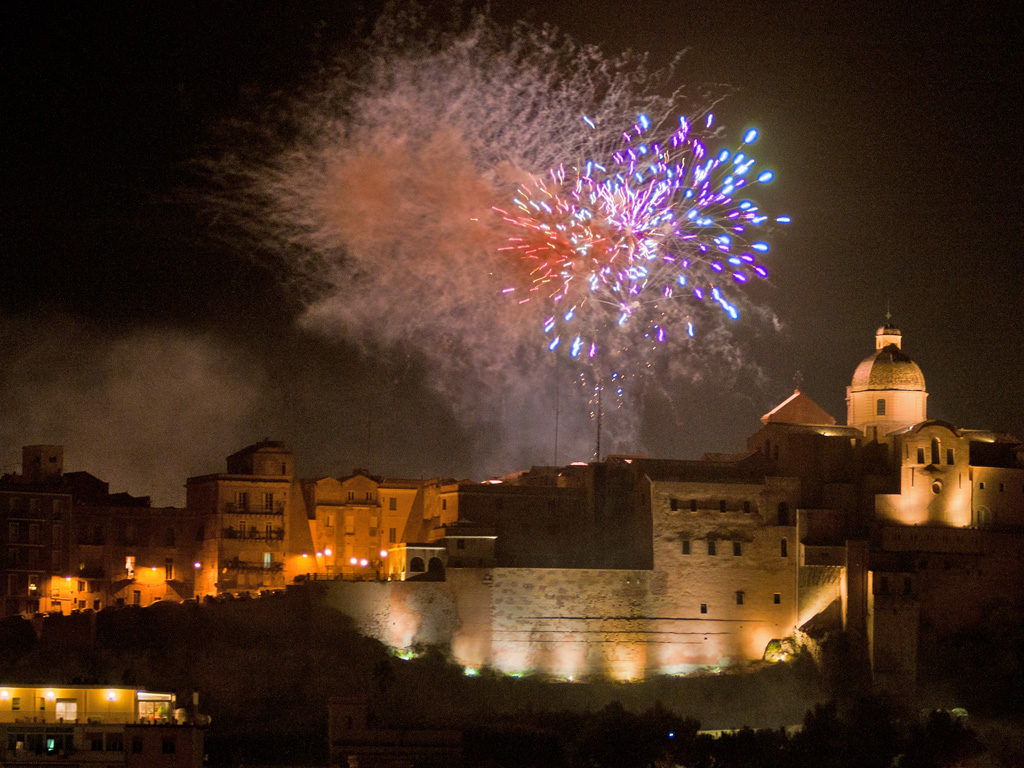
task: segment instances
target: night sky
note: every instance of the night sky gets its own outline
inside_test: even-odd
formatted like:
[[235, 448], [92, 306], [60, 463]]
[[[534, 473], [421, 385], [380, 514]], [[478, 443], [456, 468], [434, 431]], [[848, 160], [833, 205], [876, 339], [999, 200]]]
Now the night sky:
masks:
[[[482, 477], [553, 460], [550, 446], [506, 458], [487, 447], [501, 436], [466, 426], [431, 384], [427, 366], [377, 357], [352, 341], [298, 323], [304, 304], [278, 270], [227, 237], [207, 199], [198, 160], [216, 155], [233, 141], [233, 127], [304, 83], [364, 29], [375, 4], [313, 2], [297, 4], [35, 4], [5, 9], [0, 20], [5, 78], [0, 331], [4, 353], [0, 377], [0, 470], [16, 471], [22, 443], [63, 443], [67, 470], [87, 470], [111, 482], [111, 490], [153, 495], [158, 504], [181, 504], [185, 476], [223, 470], [223, 456], [264, 436], [285, 441], [296, 452], [299, 475], [346, 474], [359, 465], [387, 475]], [[929, 415], [965, 427], [1001, 429], [1024, 435], [1021, 297], [1024, 141], [1020, 94], [1023, 11], [967, 11], [959, 3], [822, 10], [819, 3], [634, 2], [549, 3], [491, 3], [494, 20], [548, 23], [611, 54], [631, 47], [662, 63], [685, 48], [679, 82], [728, 94], [715, 113], [734, 132], [755, 124], [764, 136], [758, 148], [777, 175], [771, 199], [795, 220], [773, 243], [771, 284], [757, 295], [782, 323], [749, 351], [765, 375], [760, 381], [709, 379], [678, 395], [671, 431], [645, 426], [645, 447], [663, 458], [695, 458], [705, 451], [739, 451], [761, 415], [790, 394], [798, 370], [802, 389], [842, 423], [846, 385], [890, 307], [907, 351], [923, 368], [929, 391]]]

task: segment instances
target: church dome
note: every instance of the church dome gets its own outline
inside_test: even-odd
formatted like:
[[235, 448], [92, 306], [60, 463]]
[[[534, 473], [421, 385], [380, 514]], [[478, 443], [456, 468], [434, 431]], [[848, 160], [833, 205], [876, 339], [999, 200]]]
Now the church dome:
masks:
[[869, 390], [888, 390], [925, 391], [925, 380], [920, 368], [901, 348], [901, 335], [899, 329], [885, 325], [876, 331], [876, 352], [862, 361], [855, 370], [850, 388], [853, 392]]

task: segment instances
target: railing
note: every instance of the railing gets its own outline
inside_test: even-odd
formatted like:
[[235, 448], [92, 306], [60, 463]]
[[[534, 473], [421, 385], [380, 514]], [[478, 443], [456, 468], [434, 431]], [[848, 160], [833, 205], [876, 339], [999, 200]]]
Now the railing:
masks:
[[231, 514], [270, 515], [280, 515], [284, 514], [285, 508], [284, 502], [279, 501], [275, 501], [271, 508], [255, 503], [240, 505], [233, 502], [226, 502], [224, 505], [224, 513]]
[[278, 561], [272, 561], [268, 564], [265, 564], [261, 561], [243, 561], [236, 557], [231, 559], [220, 564], [229, 571], [282, 571], [285, 563]]
[[253, 526], [247, 530], [237, 529], [231, 525], [222, 529], [222, 537], [228, 539], [254, 540], [265, 541], [284, 540], [284, 529], [279, 527], [275, 528], [270, 531], [261, 531]]

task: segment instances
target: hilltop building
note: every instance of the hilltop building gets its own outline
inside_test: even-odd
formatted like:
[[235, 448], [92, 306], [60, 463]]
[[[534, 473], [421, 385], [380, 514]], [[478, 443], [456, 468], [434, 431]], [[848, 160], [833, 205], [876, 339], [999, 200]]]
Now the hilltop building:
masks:
[[226, 472], [188, 478], [186, 509], [150, 509], [148, 499], [108, 493], [107, 485], [85, 473], [63, 473], [60, 446], [26, 446], [22, 474], [0, 481], [7, 613], [81, 609], [281, 589], [297, 581], [323, 580], [329, 601], [354, 617], [363, 631], [406, 653], [423, 644], [444, 645], [467, 668], [489, 666], [514, 675], [537, 669], [566, 679], [598, 674], [624, 679], [748, 663], [831, 631], [845, 631], [884, 685], [904, 688], [913, 679], [919, 637], [939, 637], [982, 622], [1001, 605], [1024, 607], [1024, 443], [1012, 436], [928, 420], [924, 374], [902, 348], [902, 333], [888, 323], [876, 331], [874, 352], [856, 366], [848, 389], [845, 426], [800, 390], [766, 413], [742, 453], [679, 461], [613, 456], [602, 462], [531, 469], [481, 483], [443, 479], [388, 479], [359, 468], [345, 477], [297, 478], [292, 454], [283, 443], [264, 439], [227, 457]]

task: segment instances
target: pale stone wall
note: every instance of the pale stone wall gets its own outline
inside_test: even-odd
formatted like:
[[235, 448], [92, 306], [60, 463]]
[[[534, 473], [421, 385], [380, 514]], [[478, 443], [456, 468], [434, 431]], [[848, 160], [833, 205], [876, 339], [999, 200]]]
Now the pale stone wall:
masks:
[[971, 469], [969, 465], [969, 440], [957, 436], [952, 429], [942, 423], [928, 423], [916, 428], [897, 439], [895, 450], [900, 462], [900, 493], [876, 495], [876, 514], [878, 518], [908, 525], [934, 524], [956, 526], [967, 526], [971, 524]]

